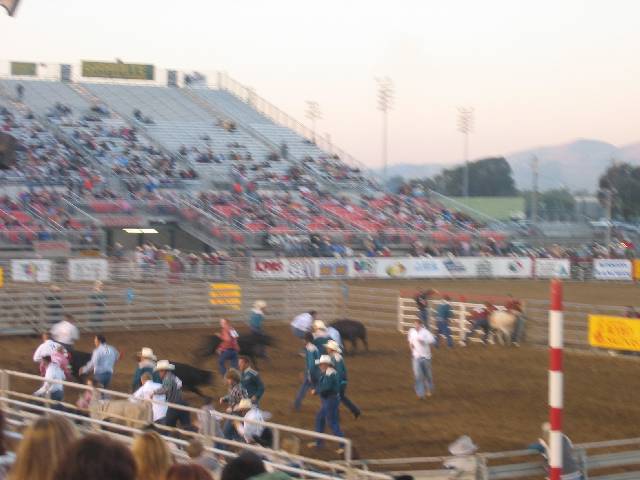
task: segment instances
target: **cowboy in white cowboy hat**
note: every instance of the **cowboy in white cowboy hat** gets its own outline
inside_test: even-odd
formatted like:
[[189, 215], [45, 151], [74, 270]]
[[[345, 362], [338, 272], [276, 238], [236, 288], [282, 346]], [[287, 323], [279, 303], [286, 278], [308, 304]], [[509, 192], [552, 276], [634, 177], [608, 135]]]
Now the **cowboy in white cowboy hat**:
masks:
[[468, 473], [474, 473], [477, 468], [477, 462], [474, 455], [478, 448], [469, 436], [463, 435], [450, 444], [448, 448], [449, 452], [455, 457], [446, 460], [443, 465], [446, 468], [455, 470], [457, 474]]
[[361, 415], [361, 411], [358, 406], [351, 401], [346, 395], [346, 390], [348, 382], [347, 377], [347, 371], [343, 356], [341, 354], [342, 350], [339, 344], [333, 340], [329, 340], [325, 345], [325, 347], [327, 354], [332, 360], [332, 364], [336, 371], [339, 379], [340, 391], [340, 402], [346, 406], [356, 419]]
[[258, 300], [254, 303], [249, 319], [249, 323], [251, 331], [259, 334], [263, 333], [262, 325], [264, 318], [267, 306], [266, 302], [262, 300]]
[[264, 422], [266, 419], [264, 414], [249, 398], [244, 398], [233, 409], [234, 413], [243, 417], [243, 421], [234, 420], [234, 426], [238, 436], [243, 439], [247, 443], [256, 443], [263, 433], [265, 426], [261, 423], [253, 423], [256, 422]]
[[160, 376], [155, 372], [156, 362], [157, 359], [152, 349], [148, 347], [143, 347], [136, 355], [138, 359], [138, 365], [134, 373], [131, 391], [134, 392], [140, 388], [141, 377], [145, 373], [151, 373], [154, 382], [160, 382]]
[[[162, 387], [152, 393], [155, 395], [166, 395], [166, 402], [172, 404], [187, 405], [182, 396], [182, 383], [173, 372], [176, 367], [167, 360], [158, 361], [154, 370], [160, 373]], [[167, 411], [164, 423], [168, 426], [175, 428], [180, 421], [181, 427], [191, 427], [190, 415], [188, 411], [183, 410], [170, 406]]]
[[[318, 432], [323, 433], [327, 422], [334, 435], [342, 437], [344, 436], [340, 428], [338, 406], [339, 408], [339, 400], [340, 384], [338, 375], [333, 366], [332, 358], [328, 355], [323, 355], [315, 362], [319, 367], [321, 374], [317, 384], [312, 393], [320, 395], [321, 401], [321, 406], [316, 416], [315, 429]], [[312, 442], [307, 446], [320, 448], [322, 445], [322, 439], [316, 442]]]

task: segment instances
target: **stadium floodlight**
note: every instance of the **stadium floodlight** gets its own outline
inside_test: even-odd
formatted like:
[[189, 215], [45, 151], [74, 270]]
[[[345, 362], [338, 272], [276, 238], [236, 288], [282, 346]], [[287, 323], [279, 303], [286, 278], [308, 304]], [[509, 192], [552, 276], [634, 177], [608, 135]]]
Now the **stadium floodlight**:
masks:
[[463, 134], [464, 140], [464, 164], [465, 162], [463, 181], [463, 195], [466, 199], [469, 195], [469, 153], [468, 155], [469, 134], [473, 131], [474, 117], [474, 109], [470, 107], [460, 107], [458, 110], [458, 131]]
[[378, 110], [382, 111], [383, 121], [382, 144], [383, 181], [383, 184], [386, 189], [387, 177], [388, 149], [388, 123], [387, 119], [388, 115], [388, 111], [392, 109], [394, 94], [394, 86], [392, 81], [388, 76], [381, 78], [375, 78], [378, 85]]
[[156, 229], [152, 228], [124, 228], [123, 231], [129, 234], [155, 234], [159, 233]]
[[311, 120], [312, 124], [312, 139], [315, 144], [316, 141], [316, 121], [322, 119], [322, 113], [319, 106], [319, 102], [308, 100], [306, 102], [307, 106], [306, 113], [306, 117]]

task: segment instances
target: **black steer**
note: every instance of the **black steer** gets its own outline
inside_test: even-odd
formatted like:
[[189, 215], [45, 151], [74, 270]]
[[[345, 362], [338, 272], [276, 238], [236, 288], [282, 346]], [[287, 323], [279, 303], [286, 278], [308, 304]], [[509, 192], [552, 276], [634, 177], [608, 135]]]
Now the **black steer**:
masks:
[[[200, 396], [204, 396], [199, 387], [205, 385], [210, 385], [213, 381], [213, 372], [200, 369], [187, 364], [176, 362], [172, 362], [175, 366], [174, 374], [182, 381], [183, 389], [188, 390]], [[80, 368], [87, 364], [91, 358], [91, 354], [86, 352], [78, 351], [74, 351], [70, 362], [73, 375], [80, 381], [83, 381], [79, 372]]]
[[357, 349], [357, 340], [360, 340], [364, 345], [366, 350], [368, 351], [367, 331], [363, 323], [358, 321], [347, 319], [340, 319], [333, 322], [330, 326], [336, 329], [340, 334], [346, 352], [346, 341], [348, 340], [352, 345], [352, 353], [355, 353]]

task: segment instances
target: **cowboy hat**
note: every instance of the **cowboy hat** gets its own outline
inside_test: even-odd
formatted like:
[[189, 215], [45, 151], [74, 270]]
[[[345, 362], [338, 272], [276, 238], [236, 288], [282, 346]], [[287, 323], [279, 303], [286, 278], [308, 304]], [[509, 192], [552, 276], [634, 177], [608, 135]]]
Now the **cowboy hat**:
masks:
[[331, 357], [328, 355], [323, 355], [319, 358], [320, 359], [315, 361], [316, 365], [328, 364], [331, 365], [332, 363]]
[[143, 347], [140, 352], [136, 353], [140, 358], [153, 360], [153, 361], [157, 360], [157, 358], [154, 354], [153, 350], [151, 348], [147, 347]]
[[266, 308], [267, 307], [267, 303], [266, 302], [262, 300], [259, 300], [254, 303], [253, 308], [258, 310], [262, 310]]
[[168, 370], [172, 371], [175, 369], [175, 365], [171, 364], [168, 360], [160, 360], [154, 369], [154, 371], [164, 371]]
[[335, 341], [332, 339], [330, 339], [325, 345], [325, 349], [335, 351], [339, 353], [341, 352], [341, 348], [339, 344]]
[[473, 455], [477, 451], [478, 447], [472, 440], [469, 436], [463, 435], [449, 445], [448, 449], [451, 454], [456, 456], [463, 455]]
[[320, 320], [317, 320], [313, 322], [313, 328], [316, 330], [326, 330], [326, 326], [324, 322]]
[[236, 411], [248, 410], [251, 409], [253, 405], [250, 399], [246, 398], [243, 398], [233, 409], [234, 413]]

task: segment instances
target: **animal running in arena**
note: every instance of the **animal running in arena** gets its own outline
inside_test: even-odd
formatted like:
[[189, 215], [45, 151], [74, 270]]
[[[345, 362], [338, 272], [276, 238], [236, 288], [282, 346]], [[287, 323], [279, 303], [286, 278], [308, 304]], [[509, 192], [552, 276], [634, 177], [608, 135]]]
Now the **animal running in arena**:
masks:
[[[204, 398], [204, 394], [200, 391], [199, 387], [206, 385], [211, 385], [213, 382], [213, 372], [200, 369], [190, 365], [177, 362], [172, 362], [175, 366], [174, 374], [182, 381], [184, 389], [192, 392]], [[79, 373], [80, 368], [88, 363], [91, 358], [91, 353], [79, 351], [74, 351], [71, 360], [71, 367], [74, 377], [80, 381], [82, 376]]]
[[339, 319], [329, 325], [339, 331], [344, 347], [345, 345], [345, 353], [347, 353], [345, 344], [347, 340], [352, 344], [352, 353], [357, 352], [357, 341], [360, 340], [367, 351], [369, 350], [367, 338], [367, 330], [363, 323], [355, 320], [347, 319]]
[[495, 335], [498, 342], [504, 345], [510, 345], [512, 342], [512, 337], [517, 327], [519, 319], [519, 315], [514, 311], [496, 310], [489, 315], [488, 321], [491, 328]]
[[[257, 365], [257, 358], [266, 358], [266, 347], [275, 345], [274, 339], [269, 335], [253, 332], [250, 333], [242, 334], [238, 337], [238, 344], [240, 349], [239, 354], [249, 357], [254, 365]], [[222, 340], [216, 335], [206, 336], [201, 348], [197, 351], [197, 355], [201, 358], [213, 356], [220, 345]]]

